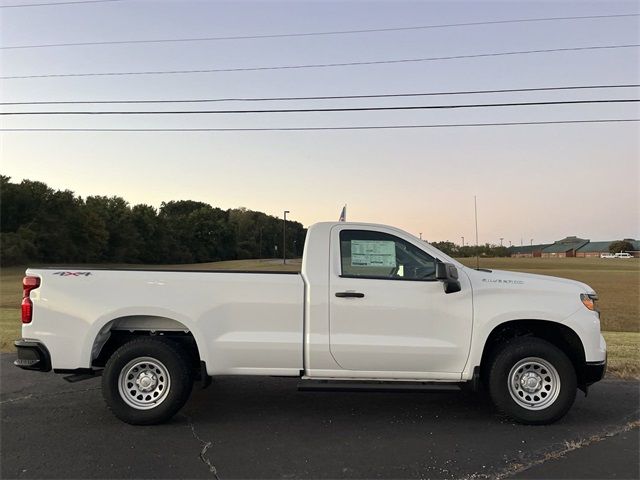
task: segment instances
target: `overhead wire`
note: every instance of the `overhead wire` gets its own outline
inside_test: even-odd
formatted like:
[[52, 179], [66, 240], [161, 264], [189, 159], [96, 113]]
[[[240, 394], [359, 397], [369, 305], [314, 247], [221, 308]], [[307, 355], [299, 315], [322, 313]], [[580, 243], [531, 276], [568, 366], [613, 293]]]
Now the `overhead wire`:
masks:
[[[68, 1], [58, 2], [42, 3], [20, 4], [0, 5], [0, 8], [16, 8], [33, 7], [54, 6], [84, 4], [103, 3], [125, 1], [123, 0], [79, 0], [75, 1]], [[6, 46], [2, 48], [7, 48]]]
[[[430, 29], [456, 28], [476, 26], [559, 21], [574, 21], [600, 19], [634, 17], [640, 16], [638, 13], [629, 13], [625, 14], [613, 14], [578, 16], [546, 17], [499, 20], [435, 24], [400, 27], [322, 31], [247, 35], [176, 38], [163, 38], [155, 39], [123, 40], [79, 42], [52, 43], [42, 44], [1, 46], [0, 49], [21, 49], [88, 46], [138, 44], [174, 43], [187, 42], [225, 41], [262, 39], [343, 35], [376, 33], [410, 31]], [[105, 1], [118, 1], [116, 0], [101, 0]], [[71, 3], [82, 3], [80, 2], [67, 2]]]
[[460, 55], [380, 60], [346, 62], [270, 66], [200, 69], [141, 71], [109, 72], [99, 72], [48, 74], [22, 75], [0, 76], [1, 80], [49, 78], [80, 77], [115, 76], [187, 74], [235, 72], [282, 70], [318, 68], [342, 67], [372, 65], [410, 63], [494, 57], [578, 51], [609, 50], [615, 49], [638, 48], [640, 44], [619, 44], [615, 45], [602, 45], [560, 48], [527, 50]]
[[572, 100], [550, 101], [477, 104], [432, 105], [388, 106], [352, 107], [304, 108], [245, 110], [200, 110], [144, 111], [48, 111], [26, 112], [0, 112], [0, 115], [28, 116], [39, 115], [162, 115], [205, 114], [232, 114], [299, 113], [340, 112], [381, 111], [412, 110], [429, 110], [452, 109], [512, 107], [594, 104], [629, 103], [638, 103], [640, 99], [594, 99], [592, 100]]
[[569, 86], [559, 86], [503, 89], [424, 92], [352, 95], [297, 96], [277, 97], [238, 97], [216, 98], [184, 99], [160, 99], [138, 100], [134, 99], [120, 100], [81, 100], [59, 101], [36, 101], [0, 102], [0, 105], [7, 106], [40, 105], [66, 105], [89, 104], [153, 104], [176, 103], [200, 103], [223, 102], [261, 102], [284, 101], [319, 100], [358, 99], [387, 98], [436, 96], [508, 93], [574, 90], [605, 89], [634, 88], [640, 87], [640, 84], [607, 84], [603, 85]]
[[631, 119], [602, 119], [580, 120], [564, 120], [521, 122], [462, 123], [456, 124], [381, 125], [336, 126], [322, 127], [291, 127], [223, 128], [1, 128], [0, 132], [249, 132], [272, 131], [318, 131], [341, 130], [367, 130], [400, 129], [446, 128], [461, 127], [481, 127], [504, 126], [545, 125], [570, 124], [622, 123], [639, 122], [640, 118]]

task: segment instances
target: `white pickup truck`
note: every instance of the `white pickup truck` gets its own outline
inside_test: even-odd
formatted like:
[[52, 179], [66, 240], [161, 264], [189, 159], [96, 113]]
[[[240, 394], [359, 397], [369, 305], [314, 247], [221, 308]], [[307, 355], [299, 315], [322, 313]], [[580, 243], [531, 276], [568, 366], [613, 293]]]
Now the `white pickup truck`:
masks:
[[17, 366], [23, 369], [67, 373], [72, 381], [102, 374], [103, 396], [116, 417], [131, 424], [155, 424], [173, 417], [188, 399], [195, 379], [207, 384], [216, 375], [257, 375], [301, 377], [301, 385], [338, 388], [356, 384], [358, 388], [387, 386], [421, 388], [486, 387], [497, 407], [516, 421], [533, 424], [550, 423], [562, 417], [572, 405], [578, 388], [583, 390], [603, 377], [606, 367], [606, 344], [601, 334], [596, 292], [584, 283], [554, 277], [468, 268], [407, 232], [383, 225], [336, 222], [315, 224], [308, 230], [301, 273], [54, 268], [28, 269], [23, 283], [22, 338], [15, 342], [18, 352]]

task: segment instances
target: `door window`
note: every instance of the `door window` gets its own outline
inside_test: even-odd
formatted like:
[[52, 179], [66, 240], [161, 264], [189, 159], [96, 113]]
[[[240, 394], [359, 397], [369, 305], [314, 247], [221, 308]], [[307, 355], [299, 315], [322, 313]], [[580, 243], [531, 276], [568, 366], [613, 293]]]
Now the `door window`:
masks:
[[341, 230], [340, 235], [341, 265], [342, 277], [348, 277], [399, 280], [417, 280], [428, 281], [435, 280], [436, 260], [428, 254], [412, 244], [393, 235], [381, 232], [361, 230]]

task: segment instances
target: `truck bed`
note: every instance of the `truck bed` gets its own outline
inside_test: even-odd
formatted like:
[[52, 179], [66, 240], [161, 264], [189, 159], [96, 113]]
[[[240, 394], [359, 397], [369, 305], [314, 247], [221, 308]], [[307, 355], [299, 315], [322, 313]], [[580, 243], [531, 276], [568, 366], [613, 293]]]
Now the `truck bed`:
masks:
[[51, 267], [27, 270], [27, 275], [41, 276], [41, 287], [31, 293], [34, 306], [34, 321], [24, 326], [23, 337], [44, 341], [50, 350], [54, 369], [89, 367], [99, 348], [108, 338], [110, 330], [129, 330], [144, 329], [147, 324], [161, 325], [162, 331], [190, 331], [194, 336], [210, 374], [259, 374], [263, 371], [281, 375], [298, 374], [302, 365], [304, 283], [300, 274], [293, 272], [164, 269]]

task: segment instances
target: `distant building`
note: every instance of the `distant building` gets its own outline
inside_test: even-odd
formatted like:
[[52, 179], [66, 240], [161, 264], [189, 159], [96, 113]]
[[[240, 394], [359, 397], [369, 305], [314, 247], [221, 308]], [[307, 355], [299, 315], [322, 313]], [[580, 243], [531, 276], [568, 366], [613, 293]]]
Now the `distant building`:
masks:
[[[609, 247], [615, 240], [608, 241], [590, 242], [578, 250], [576, 254], [577, 257], [598, 257], [604, 253], [609, 253]], [[623, 239], [628, 242], [633, 246], [633, 250], [626, 252], [635, 257], [640, 257], [640, 241], [632, 239]]]
[[570, 236], [555, 242], [542, 250], [542, 258], [575, 257], [577, 250], [589, 243], [589, 239], [582, 239], [575, 236]]
[[624, 239], [622, 240], [627, 241], [633, 246], [633, 250], [627, 252], [629, 253], [636, 258], [640, 258], [640, 240], [630, 239]]
[[[574, 236], [570, 236], [550, 244], [544, 244], [521, 246], [512, 246], [508, 248], [510, 256], [515, 258], [532, 257], [552, 258], [573, 257], [585, 258], [594, 257], [599, 257], [604, 253], [609, 253], [609, 246], [616, 240], [594, 242]], [[635, 257], [640, 257], [640, 240], [628, 239], [623, 239], [633, 245], [633, 250], [628, 252]]]
[[600, 257], [601, 254], [605, 253], [609, 253], [609, 246], [613, 241], [598, 241], [596, 242], [590, 242], [583, 246], [579, 248], [576, 252], [576, 257]]
[[518, 258], [536, 257], [538, 258], [542, 256], [542, 252], [544, 248], [550, 246], [550, 244], [536, 244], [538, 245], [516, 246], [511, 246], [508, 250], [511, 257]]

